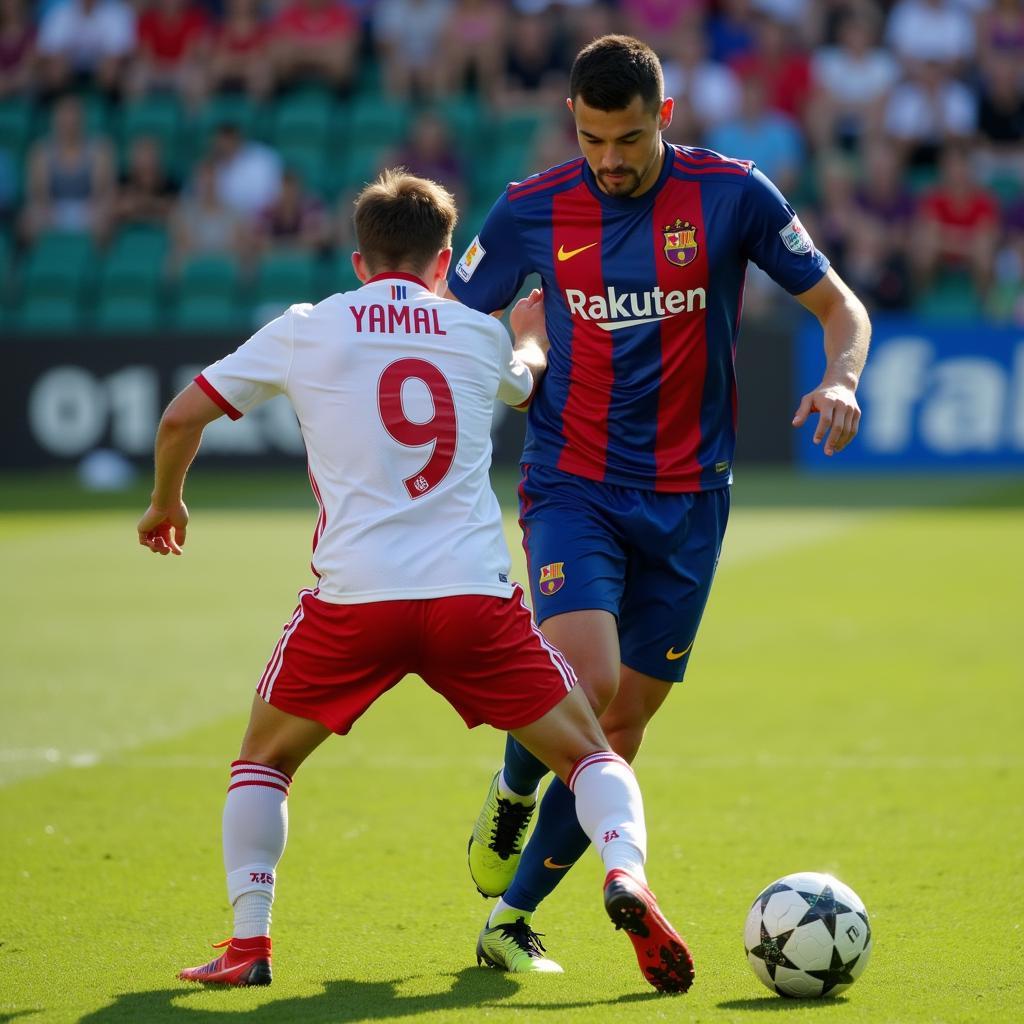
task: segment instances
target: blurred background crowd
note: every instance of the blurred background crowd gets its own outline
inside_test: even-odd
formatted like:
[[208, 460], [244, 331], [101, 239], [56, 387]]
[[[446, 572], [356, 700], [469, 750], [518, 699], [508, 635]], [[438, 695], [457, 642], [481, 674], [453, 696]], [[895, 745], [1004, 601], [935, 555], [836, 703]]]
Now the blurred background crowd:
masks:
[[[653, 45], [664, 61], [667, 93], [678, 101], [668, 139], [754, 160], [789, 196], [817, 243], [871, 308], [942, 320], [1024, 322], [1024, 0], [372, 0], [0, 0], [0, 328], [44, 332], [238, 328], [296, 301], [315, 300], [350, 285], [352, 195], [382, 166], [399, 164], [447, 184], [460, 202], [457, 248], [466, 243], [505, 184], [577, 154], [571, 120], [564, 107], [569, 64], [580, 45], [607, 31], [629, 31]], [[781, 297], [756, 271], [751, 276], [747, 307], [770, 314]]]

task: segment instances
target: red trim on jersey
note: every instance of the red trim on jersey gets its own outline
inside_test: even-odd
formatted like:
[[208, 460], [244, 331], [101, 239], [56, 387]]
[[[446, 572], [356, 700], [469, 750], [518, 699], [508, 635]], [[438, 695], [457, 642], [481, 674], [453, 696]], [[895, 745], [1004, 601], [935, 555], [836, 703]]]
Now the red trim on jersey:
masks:
[[581, 172], [578, 164], [570, 170], [558, 176], [542, 181], [531, 180], [518, 187], [514, 194], [510, 186], [508, 194], [510, 202], [515, 201], [538, 192], [569, 182]]
[[675, 156], [681, 159], [695, 163], [711, 164], [716, 163], [737, 166], [748, 172], [752, 165], [752, 161], [728, 157], [712, 152], [698, 154], [692, 151], [686, 151], [674, 147]]
[[399, 271], [387, 271], [375, 275], [363, 283], [366, 285], [378, 282], [383, 280], [396, 279], [410, 281], [430, 290], [430, 286], [421, 278], [415, 275]]
[[692, 165], [681, 159], [677, 159], [674, 163], [674, 169], [689, 174], [697, 175], [720, 174], [729, 174], [744, 177], [748, 177], [749, 171], [734, 167], [722, 165], [704, 166]]
[[[597, 327], [594, 322], [573, 318], [570, 345], [570, 376], [565, 404], [562, 411], [562, 432], [564, 443], [557, 465], [559, 470], [592, 479], [602, 479], [606, 470], [608, 439], [607, 421], [614, 381], [612, 334]], [[552, 213], [552, 260], [558, 287], [564, 296], [569, 289], [581, 290], [585, 295], [605, 295], [602, 260], [603, 246], [602, 206], [585, 183], [576, 188], [553, 196]], [[558, 259], [559, 250], [573, 254], [570, 259]]]
[[532, 581], [532, 570], [530, 562], [529, 545], [530, 528], [526, 521], [526, 516], [533, 501], [525, 490], [530, 469], [530, 464], [522, 464], [522, 476], [518, 488], [519, 506], [520, 512], [518, 521], [521, 531], [521, 539], [526, 561], [528, 579]]
[[[319, 514], [312, 541], [312, 550], [315, 557], [315, 552], [320, 539], [326, 526], [326, 509], [319, 488], [307, 462], [307, 472], [313, 493], [319, 507]], [[310, 566], [311, 570], [318, 579], [322, 576], [311, 559]]]
[[568, 164], [558, 165], [538, 174], [522, 182], [513, 182], [507, 187], [511, 198], [513, 192], [518, 193], [526, 189], [533, 189], [542, 184], [553, 184], [555, 179], [569, 173], [575, 173], [579, 171], [583, 162], [583, 157], [576, 158]]
[[[656, 490], [673, 489], [699, 481], [702, 468], [697, 458], [701, 437], [700, 418], [707, 363], [706, 312], [697, 308], [661, 322], [659, 329], [661, 340], [661, 376], [659, 388], [657, 433], [655, 446]], [[700, 288], [710, 297], [707, 242], [701, 203], [701, 187], [698, 183], [673, 180], [656, 195], [652, 216], [652, 240], [658, 287], [665, 293]], [[676, 266], [666, 257], [664, 227], [679, 219], [692, 223], [698, 251], [692, 262], [683, 267]]]
[[231, 420], [237, 420], [241, 418], [243, 414], [237, 409], [225, 398], [217, 390], [201, 373], [194, 378], [194, 382]]

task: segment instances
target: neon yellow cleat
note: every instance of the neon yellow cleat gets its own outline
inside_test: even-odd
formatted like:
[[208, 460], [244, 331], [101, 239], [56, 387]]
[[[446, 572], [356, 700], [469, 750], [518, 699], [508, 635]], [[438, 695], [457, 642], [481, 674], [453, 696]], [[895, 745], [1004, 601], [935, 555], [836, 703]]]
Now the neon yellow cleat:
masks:
[[498, 772], [493, 779], [484, 804], [476, 821], [468, 845], [468, 860], [471, 877], [479, 892], [486, 897], [500, 897], [508, 888], [514, 876], [520, 860], [527, 830], [536, 806], [536, 802], [522, 803], [502, 798], [498, 795]]
[[563, 973], [562, 967], [544, 956], [545, 949], [540, 941], [540, 936], [530, 928], [532, 914], [514, 909], [498, 915], [494, 924], [485, 926], [478, 939], [476, 954], [478, 965], [482, 964], [511, 973]]

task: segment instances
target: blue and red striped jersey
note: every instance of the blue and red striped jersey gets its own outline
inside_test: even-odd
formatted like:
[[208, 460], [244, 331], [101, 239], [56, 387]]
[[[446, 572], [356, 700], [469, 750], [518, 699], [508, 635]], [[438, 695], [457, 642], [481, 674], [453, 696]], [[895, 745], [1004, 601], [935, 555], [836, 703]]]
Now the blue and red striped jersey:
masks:
[[550, 466], [582, 477], [630, 487], [681, 492], [723, 487], [730, 482], [736, 430], [735, 352], [747, 260], [752, 260], [793, 295], [807, 290], [824, 276], [829, 262], [814, 247], [791, 206], [769, 180], [749, 162], [727, 158], [708, 150], [668, 144], [658, 182], [640, 197], [611, 197], [602, 192], [584, 159], [578, 158], [509, 186], [492, 208], [481, 230], [450, 275], [450, 291], [469, 306], [488, 313], [508, 306], [530, 273], [538, 273], [543, 283], [550, 350], [548, 370], [529, 409], [524, 462]]

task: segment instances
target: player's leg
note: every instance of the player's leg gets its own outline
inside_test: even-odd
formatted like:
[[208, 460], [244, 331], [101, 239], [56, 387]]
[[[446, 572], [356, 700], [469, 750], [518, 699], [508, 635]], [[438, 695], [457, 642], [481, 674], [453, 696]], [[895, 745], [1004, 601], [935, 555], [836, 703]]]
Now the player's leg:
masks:
[[[626, 564], [606, 514], [608, 502], [599, 485], [542, 467], [524, 467], [521, 496], [521, 522], [528, 559], [534, 610], [545, 634], [567, 656], [594, 708], [603, 708], [611, 699], [618, 684], [619, 651], [615, 620]], [[536, 803], [537, 788], [548, 769], [513, 737], [507, 738], [504, 763], [493, 779], [469, 843], [469, 871], [479, 891], [486, 896], [502, 895], [510, 885], [522, 855], [523, 843]], [[579, 843], [579, 830], [571, 820], [571, 830]], [[542, 872], [546, 854], [541, 855], [538, 862]], [[560, 812], [552, 820], [559, 823], [564, 819]]]
[[180, 972], [181, 979], [237, 986], [270, 984], [271, 976], [270, 918], [278, 863], [284, 851], [288, 826], [287, 799], [293, 774], [306, 758], [331, 732], [344, 733], [377, 697], [406, 674], [408, 630], [402, 628], [401, 613], [406, 602], [383, 602], [377, 605], [329, 605], [305, 591], [261, 678], [238, 759], [233, 763], [223, 817], [223, 849], [229, 896], [234, 909], [234, 931], [223, 954], [207, 964]]
[[233, 906], [234, 929], [223, 953], [208, 964], [182, 970], [178, 976], [184, 980], [241, 986], [266, 985], [272, 981], [270, 927], [277, 867], [285, 849], [288, 822], [287, 799], [293, 774], [309, 754], [331, 734], [321, 723], [282, 712], [266, 703], [257, 695], [253, 700], [250, 719], [238, 759], [232, 762], [222, 824], [223, 854], [229, 899]]

